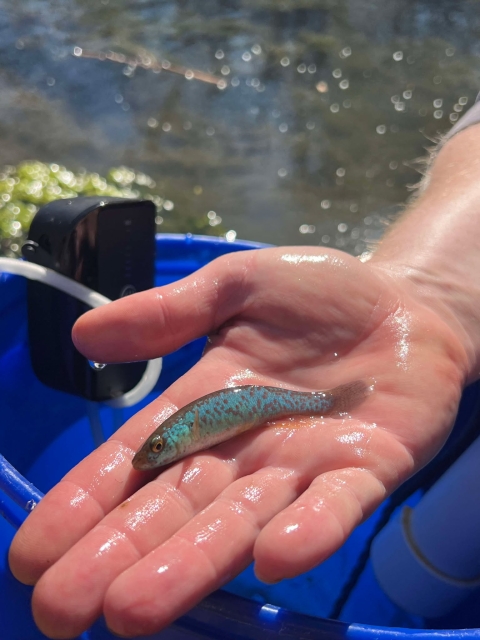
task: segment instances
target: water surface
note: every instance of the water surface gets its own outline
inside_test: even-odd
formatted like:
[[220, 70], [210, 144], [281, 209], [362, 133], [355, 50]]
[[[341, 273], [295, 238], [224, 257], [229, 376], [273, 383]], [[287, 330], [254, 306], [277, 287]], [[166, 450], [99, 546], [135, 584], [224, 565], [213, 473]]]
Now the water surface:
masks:
[[[126, 165], [151, 175], [162, 195], [174, 204], [178, 216], [211, 214], [212, 228], [219, 222], [242, 238], [278, 243], [338, 246], [358, 255], [385, 228], [381, 220], [399, 210], [409, 196], [408, 187], [420, 179], [414, 164], [440, 132], [445, 132], [473, 101], [480, 84], [480, 4], [473, 0], [280, 0], [208, 0], [202, 3], [189, 0], [28, 0], [18, 3], [0, 0], [0, 163], [13, 164], [32, 158], [105, 173], [111, 166]], [[157, 72], [139, 65], [82, 57], [86, 52], [105, 53], [112, 51], [150, 66], [179, 65], [188, 73]], [[189, 77], [195, 69], [221, 80], [220, 86]]]

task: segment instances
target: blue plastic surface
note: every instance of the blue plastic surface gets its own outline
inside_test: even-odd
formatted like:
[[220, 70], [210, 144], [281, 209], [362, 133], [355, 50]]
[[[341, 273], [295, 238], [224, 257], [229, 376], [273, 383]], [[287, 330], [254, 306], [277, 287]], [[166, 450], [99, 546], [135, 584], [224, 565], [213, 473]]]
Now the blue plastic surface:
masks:
[[[15, 531], [31, 507], [30, 500], [36, 501], [94, 447], [83, 400], [44, 387], [35, 379], [30, 366], [27, 342], [25, 284], [22, 278], [0, 275], [0, 451], [6, 459], [0, 458], [0, 516], [0, 564], [0, 638], [7, 640], [40, 640], [45, 638], [35, 627], [30, 611], [31, 589], [17, 582], [9, 571], [7, 561], [8, 548]], [[368, 640], [413, 637], [419, 640], [433, 640], [437, 638], [480, 639], [480, 629], [430, 630], [416, 627], [429, 626], [433, 622], [415, 618], [401, 611], [383, 595], [368, 564], [341, 617], [353, 623], [331, 621], [321, 617], [327, 615], [380, 514], [376, 513], [354, 532], [342, 549], [311, 573], [270, 587], [257, 582], [250, 567], [227, 586], [227, 591], [216, 592], [162, 633], [149, 637], [164, 640], [221, 638], [264, 640], [276, 638], [303, 638]], [[227, 252], [260, 248], [257, 243], [241, 242], [231, 243], [221, 239], [178, 235], [161, 235], [157, 237], [156, 285], [163, 285], [181, 278]], [[197, 340], [165, 358], [163, 371], [155, 392], [141, 404], [146, 404], [193, 365], [201, 355], [205, 340]], [[476, 594], [449, 618], [442, 620], [444, 626], [479, 626], [480, 596]], [[457, 431], [479, 414], [480, 402], [477, 386], [466, 391], [457, 422]], [[112, 433], [119, 423], [138, 410], [139, 406], [122, 412], [101, 407], [102, 428]], [[94, 640], [114, 640], [101, 620], [79, 638]]]

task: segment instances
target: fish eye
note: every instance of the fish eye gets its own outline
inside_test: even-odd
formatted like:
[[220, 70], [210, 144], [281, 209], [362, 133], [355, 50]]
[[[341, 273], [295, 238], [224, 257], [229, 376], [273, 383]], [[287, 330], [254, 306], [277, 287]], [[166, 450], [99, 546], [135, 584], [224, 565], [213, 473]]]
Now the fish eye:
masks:
[[163, 449], [164, 443], [163, 439], [160, 435], [156, 435], [158, 436], [153, 437], [150, 443], [150, 448], [153, 453], [158, 453]]

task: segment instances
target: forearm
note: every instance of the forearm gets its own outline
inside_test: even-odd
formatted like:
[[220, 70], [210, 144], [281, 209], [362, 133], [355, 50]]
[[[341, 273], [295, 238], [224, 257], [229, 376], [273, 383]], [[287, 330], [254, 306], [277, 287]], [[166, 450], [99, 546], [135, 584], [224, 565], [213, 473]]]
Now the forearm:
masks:
[[371, 264], [386, 270], [395, 277], [403, 278], [412, 291], [428, 305], [442, 315], [459, 336], [466, 350], [470, 364], [469, 380], [480, 378], [480, 123], [459, 133], [445, 144], [435, 160], [431, 169], [428, 186], [422, 195], [387, 234], [372, 257]]

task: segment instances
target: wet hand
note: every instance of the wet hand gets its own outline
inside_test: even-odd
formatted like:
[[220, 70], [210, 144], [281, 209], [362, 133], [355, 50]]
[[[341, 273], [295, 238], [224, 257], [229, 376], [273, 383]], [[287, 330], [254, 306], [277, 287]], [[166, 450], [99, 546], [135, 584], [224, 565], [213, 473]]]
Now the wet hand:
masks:
[[[34, 585], [33, 612], [40, 629], [51, 638], [72, 637], [84, 631], [103, 612], [112, 631], [125, 636], [148, 635], [164, 627], [254, 561], [257, 576], [268, 583], [295, 576], [326, 560], [391, 491], [435, 454], [449, 433], [469, 367], [467, 351], [452, 325], [417, 299], [413, 288], [383, 270], [339, 252], [312, 248], [282, 248], [229, 254], [174, 285], [131, 296], [82, 316], [73, 331], [77, 347], [92, 360], [107, 362], [147, 359], [170, 353], [192, 339], [207, 334], [211, 337], [204, 356], [191, 370], [76, 467], [44, 498], [16, 535], [9, 554], [12, 571], [23, 582]], [[180, 461], [158, 475], [135, 471], [130, 463], [135, 452], [155, 428], [178, 408], [211, 391], [238, 384], [264, 384], [304, 390], [326, 389], [353, 380], [375, 378], [375, 392], [345, 418], [298, 418], [278, 421]]]

